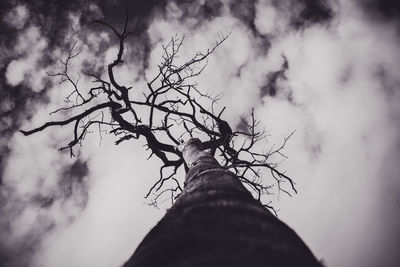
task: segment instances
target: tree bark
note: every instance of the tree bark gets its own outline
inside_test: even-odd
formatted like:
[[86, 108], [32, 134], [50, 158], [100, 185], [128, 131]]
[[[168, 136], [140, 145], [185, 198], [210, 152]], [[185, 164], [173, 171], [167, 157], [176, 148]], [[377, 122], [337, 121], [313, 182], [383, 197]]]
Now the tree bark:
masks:
[[201, 148], [201, 142], [197, 139], [191, 139], [182, 147], [182, 153], [189, 170], [186, 177], [184, 190], [173, 206], [153, 229], [146, 236], [129, 260], [125, 263], [124, 267], [159, 266], [189, 267], [202, 266], [252, 266], [321, 266], [310, 250], [295, 232], [273, 215], [259, 201], [255, 200], [234, 174], [222, 168], [212, 156]]

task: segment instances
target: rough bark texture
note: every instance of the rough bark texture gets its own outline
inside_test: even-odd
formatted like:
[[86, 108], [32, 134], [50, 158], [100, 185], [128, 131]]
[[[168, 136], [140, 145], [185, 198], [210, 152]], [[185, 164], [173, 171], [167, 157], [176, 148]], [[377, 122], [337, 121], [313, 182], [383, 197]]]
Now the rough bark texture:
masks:
[[201, 143], [192, 140], [185, 144], [182, 150], [185, 161], [189, 168], [186, 178], [184, 191], [162, 219], [146, 236], [130, 259], [125, 263], [124, 267], [151, 266], [191, 267], [198, 266], [321, 266], [308, 248], [295, 232], [274, 216], [256, 200], [251, 195], [240, 182], [234, 174], [220, 167], [216, 160], [209, 154], [201, 149]]

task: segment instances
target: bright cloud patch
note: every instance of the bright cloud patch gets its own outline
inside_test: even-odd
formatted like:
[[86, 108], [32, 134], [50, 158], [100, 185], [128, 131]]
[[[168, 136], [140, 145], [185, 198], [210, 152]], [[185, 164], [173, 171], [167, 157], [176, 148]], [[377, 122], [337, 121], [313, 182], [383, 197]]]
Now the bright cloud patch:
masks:
[[14, 50], [18, 57], [17, 59], [11, 61], [7, 67], [6, 72], [6, 78], [9, 85], [16, 86], [23, 83], [34, 91], [41, 91], [43, 88], [43, 79], [46, 75], [45, 70], [41, 69], [38, 61], [42, 58], [42, 54], [47, 46], [47, 42], [41, 35], [39, 28], [32, 26], [24, 31], [19, 37]]
[[22, 5], [18, 5], [20, 6], [17, 6], [6, 14], [6, 15], [3, 19], [4, 22], [10, 26], [18, 30], [22, 29], [25, 25], [29, 17], [29, 11], [26, 6]]

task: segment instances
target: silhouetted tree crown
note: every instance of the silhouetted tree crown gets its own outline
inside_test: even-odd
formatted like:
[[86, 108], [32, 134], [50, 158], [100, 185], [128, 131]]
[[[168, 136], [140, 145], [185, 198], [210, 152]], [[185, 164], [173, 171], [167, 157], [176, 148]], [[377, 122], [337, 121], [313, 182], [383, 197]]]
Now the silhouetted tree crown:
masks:
[[[49, 120], [39, 127], [29, 130], [20, 130], [26, 136], [57, 126], [72, 125], [72, 140], [59, 150], [70, 150], [70, 155], [74, 156], [74, 148], [81, 143], [93, 127], [101, 132], [106, 131], [116, 136], [116, 146], [129, 140], [143, 138], [151, 156], [155, 156], [162, 162], [157, 180], [149, 190], [146, 197], [152, 197], [152, 203], [156, 205], [158, 197], [169, 192], [172, 200], [181, 192], [183, 187], [176, 177], [179, 168], [186, 167], [181, 148], [183, 143], [194, 138], [201, 140], [200, 145], [203, 150], [208, 150], [218, 161], [222, 167], [233, 172], [247, 188], [251, 190], [256, 198], [261, 201], [263, 196], [279, 192], [283, 192], [290, 195], [290, 191], [296, 192], [292, 179], [279, 169], [278, 165], [286, 156], [283, 152], [283, 148], [293, 133], [284, 138], [280, 145], [268, 145], [266, 132], [252, 110], [249, 115], [242, 117], [239, 127], [234, 128], [223, 117], [226, 108], [218, 105], [221, 95], [215, 95], [211, 92], [203, 92], [196, 83], [196, 79], [207, 65], [210, 55], [228, 38], [229, 34], [219, 34], [218, 39], [213, 46], [205, 51], [196, 53], [184, 63], [180, 62], [179, 53], [184, 41], [184, 37], [173, 36], [167, 44], [162, 46], [163, 54], [154, 76], [147, 80], [147, 88], [141, 88], [142, 94], [136, 94], [137, 88], [123, 84], [115, 78], [116, 69], [124, 64], [125, 41], [135, 33], [128, 30], [128, 16], [126, 16], [121, 31], [105, 21], [94, 20], [93, 23], [102, 25], [110, 30], [118, 41], [118, 52], [113, 62], [109, 63], [106, 68], [88, 74], [92, 79], [94, 86], [90, 88], [80, 88], [79, 83], [81, 76], [75, 77], [70, 70], [71, 61], [81, 53], [76, 48], [77, 41], [73, 42], [65, 59], [61, 59], [61, 71], [48, 73], [48, 75], [60, 79], [59, 83], [68, 83], [72, 89], [65, 99], [66, 106], [61, 107], [51, 113], [76, 114], [61, 120]], [[263, 201], [263, 205], [274, 210], [270, 203]], [[266, 170], [270, 173], [268, 181], [265, 176]]]

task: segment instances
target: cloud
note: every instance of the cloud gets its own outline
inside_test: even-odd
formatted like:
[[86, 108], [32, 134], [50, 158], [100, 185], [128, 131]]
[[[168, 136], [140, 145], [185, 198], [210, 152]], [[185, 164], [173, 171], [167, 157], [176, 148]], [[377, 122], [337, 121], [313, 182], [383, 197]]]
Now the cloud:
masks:
[[282, 22], [278, 17], [278, 12], [270, 3], [270, 1], [258, 1], [257, 3], [256, 12], [254, 20], [254, 25], [259, 33], [264, 34], [269, 34], [275, 31], [278, 26], [277, 24]]
[[16, 86], [24, 82], [26, 86], [29, 86], [32, 90], [37, 92], [43, 90], [44, 85], [43, 80], [46, 75], [44, 71], [38, 71], [39, 65], [39, 61], [42, 57], [44, 50], [47, 46], [47, 40], [41, 37], [39, 28], [33, 26], [30, 27], [20, 35], [14, 50], [18, 56], [18, 58], [11, 61], [8, 65], [5, 74], [8, 84], [12, 86]]
[[[376, 72], [383, 64], [389, 72], [398, 71], [398, 48], [395, 48], [397, 40], [395, 29], [374, 24], [362, 19], [362, 14], [356, 9], [352, 9], [348, 7], [334, 31], [330, 31], [319, 27], [310, 28], [301, 35], [294, 35], [282, 39], [283, 43], [277, 45], [287, 58], [290, 68], [285, 72], [292, 95], [292, 105], [283, 97], [270, 98], [266, 95], [263, 116], [273, 130], [279, 136], [292, 126], [296, 129], [294, 144], [297, 148], [289, 150], [290, 159], [287, 164], [289, 172], [297, 174], [297, 184], [302, 187], [296, 201], [302, 203], [299, 211], [293, 211], [300, 206], [285, 199], [281, 212], [282, 216], [302, 234], [315, 253], [326, 260], [327, 266], [374, 266], [381, 261], [385, 261], [385, 266], [395, 266], [399, 256], [386, 243], [395, 241], [387, 236], [391, 234], [398, 235], [398, 216], [389, 211], [397, 205], [398, 193], [386, 191], [383, 181], [395, 174], [386, 172], [389, 169], [398, 174], [397, 168], [384, 168], [387, 158], [398, 158], [399, 150], [389, 148], [398, 143], [398, 119], [393, 118], [394, 101], [398, 101], [399, 80], [394, 76], [386, 77], [383, 82], [377, 79]], [[353, 249], [343, 252], [343, 242]], [[390, 228], [383, 230], [382, 225], [392, 221]], [[368, 235], [371, 241], [358, 242]], [[316, 223], [309, 219], [317, 215]], [[383, 216], [383, 210], [389, 210]], [[290, 208], [291, 204], [297, 208]]]
[[29, 11], [26, 6], [22, 5], [18, 5], [8, 12], [6, 16], [3, 19], [4, 22], [10, 26], [18, 30], [22, 29], [27, 21], [29, 17]]
[[231, 11], [232, 15], [236, 17], [244, 23], [250, 30], [256, 34], [257, 34], [256, 29], [254, 23], [256, 12], [255, 6], [257, 1], [253, 0], [249, 0], [251, 1], [231, 1], [229, 6]]
[[[0, 189], [0, 199], [2, 215], [0, 226], [2, 241], [0, 245], [4, 250], [5, 255], [1, 255], [4, 266], [24, 266], [30, 263], [33, 255], [37, 252], [40, 243], [44, 235], [60, 225], [68, 225], [69, 221], [78, 215], [80, 210], [86, 205], [87, 195], [85, 184], [87, 174], [84, 167], [86, 162], [74, 162], [70, 159], [66, 159], [56, 151], [49, 141], [49, 136], [39, 137], [31, 142], [19, 135], [11, 139], [13, 149], [9, 156], [3, 177], [3, 183]], [[52, 168], [48, 169], [48, 163], [52, 164]]]
[[222, 11], [223, 5], [220, 1], [214, 1], [206, 0], [204, 1], [197, 1], [193, 2], [171, 1], [167, 4], [165, 11], [165, 15], [168, 20], [173, 19], [177, 19], [183, 24], [187, 27], [195, 28], [202, 25], [205, 21], [209, 21], [221, 15]]
[[[397, 254], [385, 243], [395, 241], [389, 238], [391, 232], [396, 235], [399, 218], [392, 211], [399, 196], [394, 189], [389, 197], [382, 188], [382, 178], [396, 177], [397, 174], [382, 172], [388, 158], [398, 158], [399, 150], [389, 148], [398, 142], [398, 110], [397, 106], [399, 82], [395, 74], [399, 66], [396, 28], [372, 23], [364, 19], [361, 11], [351, 4], [341, 3], [340, 12], [329, 9], [321, 1], [304, 12], [303, 8], [310, 8], [303, 4], [288, 13], [283, 4], [278, 9], [267, 5], [257, 10], [256, 26], [259, 32], [274, 34], [267, 56], [259, 55], [254, 48], [255, 37], [247, 26], [225, 13], [218, 19], [205, 23], [200, 32], [204, 36], [212, 29], [225, 27], [229, 20], [235, 26], [230, 38], [215, 53], [199, 82], [203, 89], [213, 88], [218, 92], [225, 92], [224, 102], [230, 111], [224, 115], [232, 122], [237, 122], [237, 117], [254, 105], [257, 113], [272, 134], [270, 142], [278, 144], [292, 130], [297, 130], [287, 153], [291, 158], [283, 165], [295, 176], [300, 192], [295, 200], [282, 199], [280, 215], [302, 235], [318, 257], [324, 258], [328, 266], [374, 266], [383, 257], [388, 266], [395, 266]], [[163, 22], [162, 33], [185, 31], [183, 26]], [[278, 16], [277, 23], [272, 18], [263, 25], [260, 21], [263, 13], [268, 14], [288, 14], [287, 20]], [[352, 249], [343, 254], [343, 242], [351, 243]], [[358, 244], [366, 234], [371, 234], [371, 241]], [[387, 224], [391, 226], [385, 231], [381, 230], [382, 224]], [[276, 94], [269, 95], [270, 90], [277, 87]], [[367, 250], [369, 257], [359, 260]], [[287, 31], [288, 26], [302, 31]], [[376, 218], [385, 218], [381, 225]], [[293, 23], [300, 17], [302, 24]], [[189, 41], [188, 47], [196, 46]], [[397, 173], [396, 167], [389, 169]], [[386, 256], [382, 256], [386, 249]]]
[[[290, 159], [281, 164], [295, 179], [300, 193], [293, 199], [279, 197], [280, 216], [302, 236], [319, 258], [324, 258], [328, 266], [395, 266], [399, 219], [396, 214], [399, 195], [398, 178], [400, 171], [396, 160], [399, 156], [399, 63], [398, 32], [394, 23], [382, 23], [385, 19], [373, 20], [357, 5], [343, 1], [338, 3], [317, 1], [260, 1], [198, 1], [194, 3], [175, 1], [97, 1], [80, 5], [79, 1], [53, 3], [36, 1], [25, 5], [29, 19], [15, 36], [11, 53], [2, 52], [13, 57], [5, 59], [4, 76], [8, 84], [1, 89], [1, 111], [10, 116], [2, 121], [6, 129], [25, 113], [31, 113], [22, 125], [23, 129], [39, 125], [49, 119], [48, 113], [58, 107], [71, 88], [64, 83], [42, 81], [46, 70], [57, 71], [63, 67], [55, 62], [59, 57], [63, 58], [73, 42], [78, 39], [77, 48], [83, 51], [73, 62], [70, 69], [74, 76], [96, 70], [115, 56], [115, 38], [101, 26], [89, 26], [90, 17], [102, 17], [114, 25], [120, 25], [126, 8], [132, 18], [131, 27], [138, 32], [127, 44], [125, 64], [116, 74], [119, 81], [133, 86], [132, 95], [139, 94], [145, 83], [144, 75], [150, 79], [161, 59], [160, 45], [176, 34], [186, 37], [180, 56], [183, 62], [195, 53], [213, 46], [220, 33], [233, 33], [212, 55], [204, 72], [198, 79], [199, 88], [225, 94], [219, 108], [227, 106], [224, 117], [239, 128], [239, 116], [255, 107], [256, 113], [271, 134], [270, 144], [277, 144], [294, 129], [296, 134], [286, 148]], [[28, 138], [10, 132], [11, 139], [1, 139], [6, 147], [1, 189], [1, 220], [0, 263], [9, 266], [112, 266], [123, 263], [130, 255], [142, 238], [163, 212], [142, 206], [143, 197], [157, 176], [157, 161], [147, 161], [141, 141], [114, 146], [112, 137], [103, 133], [101, 145], [98, 133], [89, 134], [78, 152], [77, 162], [56, 150], [71, 138], [71, 128], [64, 127], [47, 131]], [[92, 80], [82, 75], [79, 88], [90, 88]], [[378, 13], [395, 21], [395, 12], [384, 9]]]
[[277, 90], [279, 90], [278, 85], [279, 87], [278, 83], [282, 80], [286, 80], [287, 79], [285, 75], [286, 70], [289, 68], [288, 62], [285, 56], [281, 56], [283, 57], [283, 63], [281, 69], [277, 71], [271, 72], [266, 75], [266, 83], [261, 89], [261, 97], [266, 96], [264, 95], [269, 95], [273, 97], [277, 94]]
[[113, 139], [110, 135], [104, 139], [100, 148], [95, 137], [82, 152], [90, 156], [89, 168], [91, 172], [90, 197], [86, 208], [74, 222], [65, 227], [59, 228], [49, 234], [44, 240], [40, 247], [40, 252], [36, 254], [33, 266], [117, 266], [123, 263], [131, 254], [145, 234], [156, 222], [162, 215], [163, 211], [151, 208], [144, 204], [143, 196], [157, 176], [157, 169], [153, 167], [159, 163], [152, 161], [148, 161], [143, 157], [144, 149], [140, 143], [127, 143], [122, 146], [114, 146]]
[[[31, 124], [25, 120], [23, 127], [30, 127], [34, 124], [43, 122], [54, 108], [51, 102], [56, 101], [58, 106], [67, 91], [49, 90], [54, 84], [46, 82], [47, 75], [46, 71], [50, 64], [51, 71], [58, 69], [54, 60], [45, 60], [52, 57], [56, 59], [62, 52], [49, 48], [48, 42], [40, 28], [32, 24], [16, 34], [12, 52], [14, 56], [4, 70], [3, 74], [8, 84], [4, 84], [4, 89], [0, 92], [5, 96], [1, 101], [1, 113], [7, 115], [3, 121], [1, 127], [2, 135], [1, 150], [2, 154], [1, 165], [0, 209], [3, 216], [0, 221], [1, 247], [0, 259], [1, 265], [10, 266], [26, 266], [31, 265], [33, 257], [39, 248], [44, 237], [59, 227], [65, 227], [75, 219], [86, 205], [88, 200], [88, 178], [89, 172], [86, 166], [87, 162], [81, 158], [75, 162], [56, 150], [65, 142], [66, 137], [63, 133], [54, 138], [50, 135], [43, 135], [43, 138], [27, 140], [19, 133], [13, 134], [19, 123], [22, 116], [26, 119], [32, 119]], [[59, 86], [58, 81], [54, 83], [60, 90], [70, 90], [64, 86]], [[82, 79], [80, 85], [84, 86], [91, 82]], [[74, 16], [70, 16], [71, 23], [76, 20]], [[80, 26], [76, 23], [75, 32]], [[81, 53], [93, 57], [93, 54]], [[29, 110], [28, 114], [20, 111]], [[71, 65], [71, 71], [76, 70]], [[36, 109], [41, 112], [35, 114]]]
[[389, 22], [394, 22], [398, 24], [400, 21], [400, 3], [396, 1], [384, 0], [376, 1], [378, 0], [358, 0], [357, 3], [361, 6], [364, 11], [366, 11], [366, 15], [371, 19], [380, 21]]
[[290, 21], [290, 25], [296, 29], [306, 28], [314, 24], [324, 24], [328, 23], [332, 20], [334, 16], [334, 12], [331, 6], [333, 3], [332, 1], [310, 0], [305, 0], [301, 1], [298, 1], [290, 6], [291, 17]]

